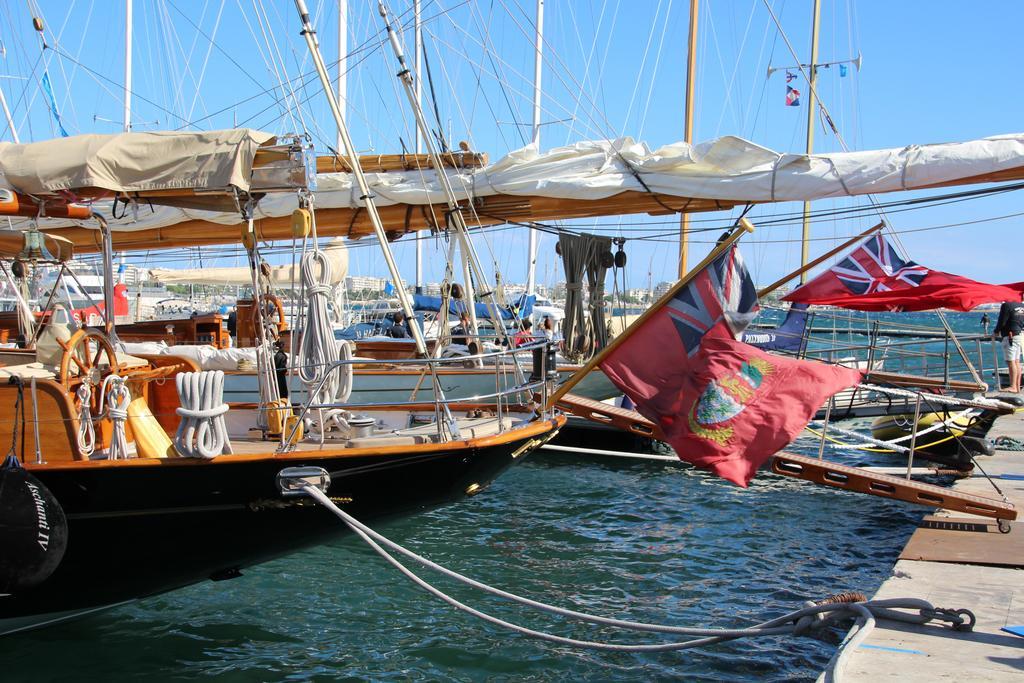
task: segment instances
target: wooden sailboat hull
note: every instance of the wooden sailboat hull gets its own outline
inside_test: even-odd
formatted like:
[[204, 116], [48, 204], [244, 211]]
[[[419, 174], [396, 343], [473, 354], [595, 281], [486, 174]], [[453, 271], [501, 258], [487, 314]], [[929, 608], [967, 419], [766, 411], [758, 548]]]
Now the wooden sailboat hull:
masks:
[[286, 467], [315, 466], [331, 472], [332, 483], [327, 493], [358, 519], [367, 521], [412, 514], [462, 499], [483, 490], [497, 476], [565, 421], [560, 417], [479, 442], [479, 447], [460, 442], [418, 454], [409, 451], [349, 456], [321, 451], [266, 457], [235, 455], [204, 462], [174, 460], [79, 463], [75, 466], [36, 466], [29, 469], [56, 497], [68, 518], [68, 547], [56, 572], [35, 589], [0, 598], [0, 634], [36, 627], [210, 579], [234, 578], [245, 568], [306, 548], [347, 532], [334, 515], [305, 498], [282, 498], [276, 484], [277, 473]]

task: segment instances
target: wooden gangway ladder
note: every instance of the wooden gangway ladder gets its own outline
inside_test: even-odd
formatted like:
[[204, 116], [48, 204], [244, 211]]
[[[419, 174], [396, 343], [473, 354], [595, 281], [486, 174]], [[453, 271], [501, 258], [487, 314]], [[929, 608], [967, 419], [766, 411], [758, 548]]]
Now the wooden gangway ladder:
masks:
[[[861, 468], [839, 464], [822, 459], [782, 451], [772, 456], [769, 466], [773, 473], [839, 489], [1001, 520], [1015, 520], [1018, 514], [1014, 505], [997, 499], [960, 492], [935, 485], [865, 470]], [[664, 440], [664, 435], [660, 427], [637, 412], [569, 393], [557, 401], [557, 406], [565, 412], [594, 422], [615, 427], [634, 434]]]

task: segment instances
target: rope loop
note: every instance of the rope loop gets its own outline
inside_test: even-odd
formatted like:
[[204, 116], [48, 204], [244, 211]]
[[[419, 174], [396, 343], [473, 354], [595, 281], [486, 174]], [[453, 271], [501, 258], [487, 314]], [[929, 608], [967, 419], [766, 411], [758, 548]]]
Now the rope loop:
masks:
[[232, 452], [223, 415], [228, 411], [228, 406], [223, 401], [224, 372], [219, 370], [176, 374], [176, 384], [181, 406], [175, 411], [182, 418], [175, 436], [174, 446], [183, 457], [209, 459]]
[[106, 412], [111, 421], [112, 427], [111, 443], [108, 456], [109, 460], [120, 460], [129, 458], [126, 432], [127, 410], [132, 399], [131, 394], [123, 378], [116, 375], [110, 375], [104, 381], [105, 394], [107, 408]]
[[82, 457], [87, 459], [95, 452], [95, 428], [91, 411], [91, 400], [92, 390], [89, 384], [83, 383], [76, 389], [76, 395], [79, 405], [78, 419], [77, 444], [78, 451]]

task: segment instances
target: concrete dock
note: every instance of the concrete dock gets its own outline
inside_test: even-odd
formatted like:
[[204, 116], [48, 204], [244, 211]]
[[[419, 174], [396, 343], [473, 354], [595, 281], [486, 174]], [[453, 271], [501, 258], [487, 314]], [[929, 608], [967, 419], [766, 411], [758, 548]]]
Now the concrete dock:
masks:
[[[918, 626], [881, 621], [858, 650], [851, 652], [844, 674], [847, 680], [868, 681], [889, 680], [912, 681], [960, 680], [973, 681], [1024, 681], [1024, 638], [1001, 630], [1009, 626], [1024, 626], [1024, 451], [998, 450], [995, 456], [978, 458], [980, 464], [1011, 503], [1021, 511], [1009, 533], [1000, 533], [994, 521], [959, 513], [941, 511], [926, 515], [894, 566], [892, 574], [873, 597], [878, 599], [908, 597], [927, 599], [936, 607], [970, 609], [978, 620], [972, 632], [958, 632], [941, 625]], [[1024, 441], [1024, 412], [999, 418], [990, 433], [991, 438], [1003, 435]], [[978, 470], [970, 477], [956, 482], [954, 488], [971, 494], [998, 497], [989, 480]]]

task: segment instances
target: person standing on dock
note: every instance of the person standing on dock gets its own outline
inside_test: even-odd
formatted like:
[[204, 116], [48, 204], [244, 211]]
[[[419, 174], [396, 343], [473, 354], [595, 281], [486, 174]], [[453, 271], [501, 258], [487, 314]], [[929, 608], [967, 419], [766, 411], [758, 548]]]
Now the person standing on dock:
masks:
[[994, 331], [994, 336], [999, 336], [1001, 339], [1010, 377], [1010, 393], [1019, 393], [1021, 389], [1021, 365], [1022, 345], [1024, 345], [1024, 303], [1017, 301], [1007, 301], [1001, 305], [998, 319]]

